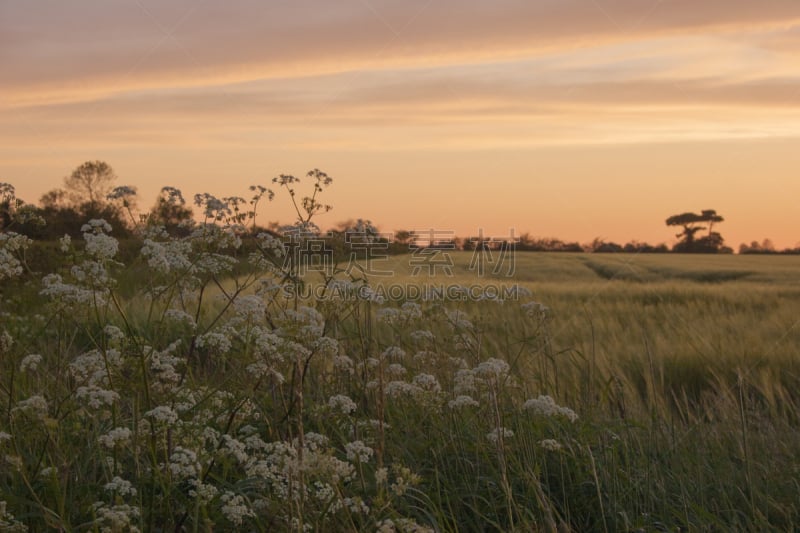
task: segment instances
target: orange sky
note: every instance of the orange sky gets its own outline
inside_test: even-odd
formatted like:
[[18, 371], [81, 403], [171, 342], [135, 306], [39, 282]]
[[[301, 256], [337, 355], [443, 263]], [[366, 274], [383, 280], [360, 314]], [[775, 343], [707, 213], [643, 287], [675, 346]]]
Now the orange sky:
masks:
[[[466, 234], [523, 232], [585, 242], [596, 238], [674, 242], [674, 231], [663, 224], [669, 214], [715, 208], [727, 221], [718, 228], [731, 246], [770, 236], [778, 246], [795, 246], [800, 240], [800, 83], [800, 4], [795, 0], [492, 0], [359, 0], [229, 1], [109, 0], [45, 1], [0, 1], [0, 180], [14, 183], [20, 197], [34, 202], [85, 159], [104, 159], [116, 169], [120, 184], [137, 185], [143, 206], [150, 206], [162, 184], [180, 187], [187, 196], [206, 191], [219, 195], [246, 195], [248, 184], [267, 184], [273, 175], [320, 168], [336, 178], [327, 198], [335, 209], [319, 221], [324, 227], [349, 218], [370, 218], [385, 230], [435, 228]], [[289, 218], [285, 201], [266, 206], [261, 221]]]

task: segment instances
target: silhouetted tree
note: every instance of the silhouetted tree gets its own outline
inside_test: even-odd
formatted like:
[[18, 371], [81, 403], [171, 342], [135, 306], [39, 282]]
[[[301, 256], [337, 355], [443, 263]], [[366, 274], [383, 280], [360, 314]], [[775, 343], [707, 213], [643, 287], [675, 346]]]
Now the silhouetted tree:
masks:
[[411, 242], [413, 235], [413, 231], [406, 230], [400, 229], [402, 230], [396, 230], [394, 234], [394, 241], [399, 244], [403, 245], [407, 245]]
[[156, 202], [149, 215], [149, 223], [160, 225], [164, 226], [166, 230], [172, 233], [185, 233], [189, 231], [185, 227], [188, 222], [192, 220], [193, 214], [192, 209], [186, 206], [186, 202], [180, 190], [168, 186], [162, 188]]
[[67, 191], [63, 189], [52, 189], [40, 197], [40, 205], [44, 208], [56, 208], [66, 206]]
[[17, 206], [17, 201], [14, 186], [8, 183], [0, 183], [0, 231], [11, 224], [13, 212]]
[[71, 175], [65, 178], [65, 185], [69, 197], [74, 205], [83, 205], [87, 203], [97, 206], [104, 203], [107, 194], [111, 190], [111, 186], [117, 177], [110, 165], [102, 161], [97, 160], [85, 162], [74, 170]]
[[[671, 216], [666, 221], [667, 226], [683, 226], [683, 231], [676, 235], [682, 240], [674, 246], [673, 251], [677, 252], [700, 253], [716, 253], [730, 250], [723, 247], [724, 240], [720, 234], [712, 230], [715, 223], [723, 222], [724, 218], [717, 214], [715, 210], [704, 210], [699, 214], [688, 212]], [[696, 238], [696, 233], [708, 228], [708, 234], [700, 238]]]

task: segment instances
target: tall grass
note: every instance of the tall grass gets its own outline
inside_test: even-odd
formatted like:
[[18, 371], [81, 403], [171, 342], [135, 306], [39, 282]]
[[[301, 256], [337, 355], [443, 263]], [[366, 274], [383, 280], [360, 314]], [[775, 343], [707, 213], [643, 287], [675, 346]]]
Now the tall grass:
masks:
[[[472, 531], [794, 530], [800, 523], [799, 317], [800, 263], [793, 258], [635, 256], [626, 258], [552, 254], [518, 254], [515, 276], [477, 279], [468, 269], [470, 254], [454, 254], [454, 277], [429, 279], [411, 276], [408, 256], [390, 258], [391, 283], [518, 283], [533, 293], [520, 301], [383, 301], [341, 270], [332, 278], [303, 277], [282, 259], [272, 236], [262, 236], [257, 254], [238, 254], [235, 227], [200, 225], [180, 239], [150, 228], [141, 255], [121, 264], [108, 230], [98, 223], [86, 229], [86, 247], [67, 246], [52, 278], [25, 277], [3, 282], [0, 363], [0, 529], [43, 530]], [[324, 296], [307, 300], [291, 297], [304, 282], [326, 289]]]

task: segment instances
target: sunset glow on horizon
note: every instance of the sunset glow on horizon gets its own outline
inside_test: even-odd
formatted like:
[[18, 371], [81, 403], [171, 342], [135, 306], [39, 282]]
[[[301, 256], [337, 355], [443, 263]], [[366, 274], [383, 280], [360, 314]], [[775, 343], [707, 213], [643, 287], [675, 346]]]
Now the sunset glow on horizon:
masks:
[[[35, 203], [83, 161], [101, 159], [113, 166], [122, 183], [138, 187], [140, 208], [149, 208], [164, 184], [180, 188], [188, 198], [196, 193], [247, 196], [249, 184], [271, 185], [270, 178], [282, 173], [300, 176], [317, 167], [335, 178], [324, 200], [335, 208], [318, 221], [323, 228], [348, 219], [368, 218], [385, 230], [438, 228], [459, 235], [524, 233], [584, 243], [596, 239], [674, 243], [676, 231], [663, 221], [672, 214], [713, 208], [727, 220], [717, 228], [731, 247], [768, 237], [780, 248], [800, 244], [800, 6], [794, 1], [542, 0], [538, 1], [372, 0], [265, 2], [239, 0], [223, 3], [196, 1], [95, 0], [27, 2], [12, 0], [0, 2], [0, 180], [15, 185], [19, 198]], [[277, 199], [262, 210], [258, 223], [291, 218], [290, 206], [276, 189]]]

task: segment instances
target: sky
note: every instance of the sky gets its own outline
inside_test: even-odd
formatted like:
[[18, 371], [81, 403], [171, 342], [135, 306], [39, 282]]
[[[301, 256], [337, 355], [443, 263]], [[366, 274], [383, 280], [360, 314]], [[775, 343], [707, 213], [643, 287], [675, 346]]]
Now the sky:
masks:
[[[178, 187], [189, 197], [205, 191], [219, 196], [247, 196], [249, 184], [267, 185], [278, 174], [302, 175], [317, 167], [335, 179], [322, 199], [335, 207], [317, 221], [324, 228], [352, 218], [370, 219], [384, 230], [425, 229], [503, 237], [513, 232], [583, 242], [593, 240], [675, 242], [675, 229], [664, 226], [667, 216], [713, 208], [727, 220], [717, 227], [730, 246], [770, 237], [781, 248], [800, 244], [800, 3], [793, 0], [231, 0], [0, 0], [0, 180], [14, 184], [19, 197], [34, 203], [85, 160], [102, 159], [114, 167], [120, 184], [137, 186], [142, 208], [152, 205], [162, 185]], [[280, 194], [260, 211], [259, 222], [291, 220], [290, 202]]]

